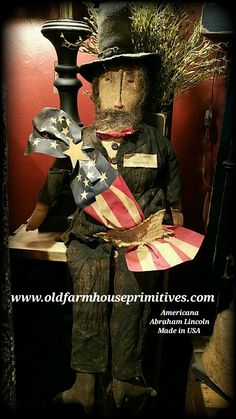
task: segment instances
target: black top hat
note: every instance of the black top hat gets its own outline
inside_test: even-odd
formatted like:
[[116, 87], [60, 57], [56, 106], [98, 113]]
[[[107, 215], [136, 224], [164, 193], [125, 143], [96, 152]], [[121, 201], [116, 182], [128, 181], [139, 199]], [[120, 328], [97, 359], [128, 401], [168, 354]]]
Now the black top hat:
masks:
[[129, 62], [136, 63], [142, 63], [151, 66], [155, 66], [155, 71], [159, 70], [161, 63], [159, 55], [155, 53], [147, 53], [141, 52], [135, 54], [131, 38], [130, 11], [127, 2], [105, 2], [100, 4], [98, 11], [99, 16], [98, 33], [98, 38], [99, 50], [98, 59], [94, 61], [86, 63], [80, 66], [79, 72], [84, 78], [90, 82], [92, 82], [94, 78], [112, 66], [114, 66]]

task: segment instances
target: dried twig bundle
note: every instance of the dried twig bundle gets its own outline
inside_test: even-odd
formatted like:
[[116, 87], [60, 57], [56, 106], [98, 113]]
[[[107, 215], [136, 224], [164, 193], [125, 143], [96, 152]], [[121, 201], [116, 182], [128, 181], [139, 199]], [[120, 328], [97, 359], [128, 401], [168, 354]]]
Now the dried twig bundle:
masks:
[[[128, 4], [130, 8], [131, 30], [132, 40], [135, 53], [144, 52], [155, 52], [161, 57], [162, 63], [161, 71], [155, 78], [155, 84], [153, 87], [153, 98], [155, 98], [153, 105], [155, 111], [164, 111], [168, 110], [173, 100], [174, 95], [181, 95], [202, 80], [212, 78], [214, 73], [225, 76], [227, 68], [226, 47], [226, 43], [216, 43], [209, 40], [201, 34], [201, 28], [200, 19], [193, 23], [189, 12], [184, 3], [153, 2], [147, 3], [132, 2]], [[99, 16], [96, 8], [88, 7], [89, 16], [86, 20], [91, 29], [92, 34], [88, 41], [83, 43], [81, 50], [96, 55], [98, 54], [98, 22]]]

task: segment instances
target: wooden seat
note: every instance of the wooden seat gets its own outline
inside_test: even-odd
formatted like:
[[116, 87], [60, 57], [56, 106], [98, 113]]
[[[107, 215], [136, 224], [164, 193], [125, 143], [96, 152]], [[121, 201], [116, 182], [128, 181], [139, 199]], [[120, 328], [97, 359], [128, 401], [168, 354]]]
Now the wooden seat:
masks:
[[38, 230], [30, 231], [26, 231], [26, 226], [27, 225], [23, 224], [16, 230], [14, 234], [9, 237], [9, 248], [12, 254], [16, 257], [21, 257], [29, 259], [47, 260], [51, 261], [60, 262], [66, 262], [66, 247], [62, 241], [61, 237], [61, 233], [49, 232], [39, 232]]

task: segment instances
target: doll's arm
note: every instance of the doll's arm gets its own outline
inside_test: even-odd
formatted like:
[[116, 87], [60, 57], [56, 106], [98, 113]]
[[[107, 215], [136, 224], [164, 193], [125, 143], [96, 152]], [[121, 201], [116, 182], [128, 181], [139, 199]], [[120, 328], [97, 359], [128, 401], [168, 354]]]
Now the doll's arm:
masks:
[[167, 160], [167, 164], [166, 187], [166, 197], [168, 202], [170, 206], [173, 223], [175, 225], [183, 226], [184, 219], [183, 217], [181, 199], [181, 183], [179, 170], [177, 158], [175, 153], [168, 140], [167, 144], [168, 146]]
[[37, 229], [42, 223], [45, 219], [48, 213], [50, 207], [38, 201], [32, 214], [27, 222], [26, 229], [26, 231], [29, 231]]
[[173, 222], [174, 225], [183, 226], [184, 221], [184, 217], [183, 216], [181, 203], [176, 203], [171, 206], [171, 210]]
[[56, 203], [62, 188], [65, 180], [70, 174], [71, 168], [70, 163], [70, 159], [64, 158], [66, 159], [56, 159], [51, 167], [48, 172], [46, 180], [43, 186], [39, 192], [37, 202], [34, 210], [27, 223], [26, 227], [26, 231], [34, 230], [38, 228], [43, 222], [47, 216], [49, 209]]

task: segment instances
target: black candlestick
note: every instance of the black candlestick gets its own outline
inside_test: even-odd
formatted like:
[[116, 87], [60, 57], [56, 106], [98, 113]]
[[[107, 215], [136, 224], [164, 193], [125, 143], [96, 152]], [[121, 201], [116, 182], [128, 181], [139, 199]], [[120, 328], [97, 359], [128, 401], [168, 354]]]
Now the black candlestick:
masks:
[[[58, 90], [60, 101], [60, 109], [62, 109], [80, 125], [82, 125], [79, 117], [77, 101], [78, 90], [82, 85], [81, 81], [77, 78], [78, 68], [76, 61], [78, 52], [80, 45], [90, 34], [90, 30], [86, 23], [69, 19], [50, 20], [44, 24], [41, 31], [44, 36], [49, 39], [55, 48], [57, 54], [58, 62], [55, 69], [59, 77], [55, 80], [54, 85]], [[70, 187], [70, 175], [65, 176], [61, 170], [57, 176], [61, 177], [61, 185], [60, 192], [53, 207], [51, 207], [45, 220], [39, 227], [39, 231], [43, 232], [48, 231], [58, 231], [63, 232], [69, 227], [73, 214], [76, 209], [76, 205]]]
[[44, 36], [49, 39], [55, 48], [58, 58], [58, 62], [55, 69], [58, 74], [58, 78], [55, 80], [54, 85], [58, 90], [60, 101], [60, 108], [70, 115], [75, 120], [81, 125], [78, 113], [77, 98], [78, 91], [82, 84], [80, 80], [76, 76], [78, 72], [78, 67], [76, 63], [78, 51], [81, 43], [90, 35], [91, 31], [85, 22], [68, 19], [60, 19], [58, 20], [52, 20], [45, 22], [41, 31]]

